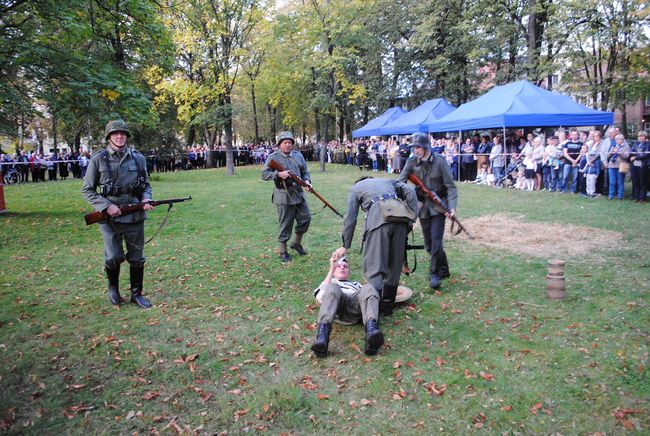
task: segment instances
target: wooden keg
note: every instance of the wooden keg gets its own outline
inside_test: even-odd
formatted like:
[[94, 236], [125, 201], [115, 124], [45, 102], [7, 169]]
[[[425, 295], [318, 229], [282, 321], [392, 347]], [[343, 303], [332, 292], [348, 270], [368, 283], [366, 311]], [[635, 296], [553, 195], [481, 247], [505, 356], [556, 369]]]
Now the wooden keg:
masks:
[[546, 277], [547, 287], [547, 299], [561, 299], [565, 298], [565, 276], [557, 276], [548, 274]]
[[554, 276], [559, 276], [564, 277], [565, 275], [565, 262], [562, 260], [556, 259], [552, 259], [548, 261], [548, 274]]

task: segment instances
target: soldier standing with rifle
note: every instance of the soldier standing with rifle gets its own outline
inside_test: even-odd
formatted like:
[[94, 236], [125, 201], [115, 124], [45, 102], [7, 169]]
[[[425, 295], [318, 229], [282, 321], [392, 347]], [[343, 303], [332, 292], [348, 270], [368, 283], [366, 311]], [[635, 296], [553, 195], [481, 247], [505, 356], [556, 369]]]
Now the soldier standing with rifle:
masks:
[[[285, 131], [279, 134], [277, 145], [279, 149], [271, 154], [267, 159], [262, 170], [262, 179], [267, 181], [274, 180], [275, 186], [271, 201], [277, 206], [279, 221], [279, 234], [278, 238], [281, 262], [286, 263], [291, 261], [291, 257], [288, 252], [287, 243], [291, 237], [294, 221], [296, 222], [294, 241], [289, 246], [302, 256], [308, 255], [302, 244], [302, 238], [309, 228], [311, 217], [304, 189], [290, 177], [290, 172], [299, 177], [308, 185], [307, 189], [311, 190], [310, 174], [305, 160], [300, 151], [293, 149], [295, 140], [291, 132]], [[269, 167], [269, 161], [277, 161], [286, 171], [277, 171]]]
[[[108, 143], [107, 147], [94, 154], [89, 162], [82, 188], [82, 196], [98, 211], [104, 212], [110, 217], [100, 224], [100, 229], [104, 242], [104, 255], [105, 269], [108, 280], [108, 293], [111, 304], [118, 305], [123, 301], [119, 291], [119, 276], [121, 263], [126, 259], [130, 266], [131, 301], [143, 308], [151, 308], [151, 302], [142, 295], [145, 258], [143, 254], [144, 244], [144, 222], [147, 210], [153, 209], [152, 205], [144, 204], [143, 211], [123, 216], [118, 206], [142, 202], [146, 203], [151, 200], [152, 193], [146, 169], [146, 159], [142, 154], [126, 145], [130, 133], [127, 124], [122, 120], [114, 120], [107, 123], [104, 136]], [[126, 256], [123, 247], [123, 239], [126, 243]]]
[[451, 218], [454, 216], [457, 202], [457, 193], [450, 167], [445, 158], [440, 155], [431, 152], [431, 145], [428, 135], [423, 133], [416, 133], [411, 136], [414, 156], [408, 159], [399, 177], [400, 181], [404, 182], [408, 180], [409, 174], [413, 173], [421, 179], [426, 187], [437, 194], [447, 206], [447, 211], [442, 210], [430, 199], [418, 191], [418, 198], [423, 204], [419, 212], [419, 216], [427, 252], [431, 255], [430, 272], [430, 284], [432, 288], [437, 289], [441, 288], [441, 280], [450, 276], [446, 254], [443, 247], [443, 239], [445, 227], [445, 217]]

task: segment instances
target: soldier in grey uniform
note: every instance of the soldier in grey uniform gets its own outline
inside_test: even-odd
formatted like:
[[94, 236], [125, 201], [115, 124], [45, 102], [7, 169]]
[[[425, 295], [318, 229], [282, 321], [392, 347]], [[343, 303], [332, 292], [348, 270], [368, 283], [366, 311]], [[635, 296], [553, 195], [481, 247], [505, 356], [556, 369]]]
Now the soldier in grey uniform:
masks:
[[[309, 228], [311, 217], [307, 202], [306, 195], [302, 187], [290, 178], [289, 172], [295, 174], [311, 186], [310, 175], [306, 162], [300, 151], [292, 149], [295, 141], [291, 132], [286, 131], [279, 133], [278, 142], [278, 151], [273, 152], [267, 159], [262, 170], [262, 179], [267, 181], [274, 180], [275, 186], [271, 201], [277, 206], [279, 221], [279, 234], [278, 238], [280, 249], [280, 255], [282, 262], [290, 262], [291, 258], [288, 252], [287, 243], [291, 237], [294, 221], [296, 222], [294, 241], [289, 246], [302, 256], [308, 255], [302, 244], [302, 238]], [[270, 168], [269, 163], [272, 159], [284, 167], [285, 171], [279, 172]]]
[[408, 159], [399, 177], [400, 181], [407, 182], [409, 174], [413, 173], [421, 179], [426, 187], [437, 194], [447, 206], [449, 212], [438, 210], [433, 202], [425, 196], [418, 193], [419, 199], [423, 204], [419, 212], [419, 217], [426, 248], [431, 257], [430, 266], [430, 284], [432, 288], [437, 289], [441, 287], [441, 280], [450, 276], [446, 254], [443, 247], [443, 240], [445, 225], [445, 218], [454, 215], [457, 203], [457, 191], [449, 165], [444, 157], [431, 152], [431, 145], [428, 135], [423, 133], [414, 133], [412, 137], [414, 156]]
[[[112, 304], [118, 305], [123, 301], [119, 292], [119, 276], [121, 263], [126, 259], [130, 266], [131, 301], [144, 309], [152, 307], [150, 301], [142, 295], [145, 258], [143, 254], [144, 242], [144, 222], [147, 210], [154, 209], [151, 205], [144, 205], [144, 211], [122, 216], [118, 206], [151, 201], [152, 193], [146, 169], [146, 159], [142, 154], [125, 144], [130, 134], [127, 124], [122, 120], [115, 120], [107, 123], [104, 136], [108, 143], [107, 147], [94, 154], [89, 162], [82, 188], [82, 195], [96, 210], [106, 212], [110, 217], [104, 222], [99, 224], [104, 243], [104, 260], [108, 283], [109, 298]], [[126, 242], [126, 256], [124, 252], [123, 241]]]
[[[388, 200], [399, 199], [404, 201], [406, 206], [413, 211], [417, 211], [417, 198], [414, 189], [400, 181], [365, 177], [358, 180], [353, 186], [349, 195], [347, 212], [344, 220], [342, 236], [343, 245], [334, 252], [335, 260], [344, 257], [351, 245], [357, 221], [357, 217], [360, 207], [366, 214], [362, 244], [364, 276], [372, 292], [367, 292], [368, 304], [375, 307], [367, 312], [377, 313], [380, 308], [384, 315], [391, 315], [395, 304], [395, 298], [403, 264], [406, 239], [411, 224], [407, 222], [391, 222], [382, 213], [381, 203]], [[378, 328], [377, 320], [369, 317], [365, 321], [366, 341], [366, 348], [375, 351], [383, 344], [383, 336], [379, 344], [376, 332]], [[323, 327], [321, 323], [319, 327], [319, 335]]]

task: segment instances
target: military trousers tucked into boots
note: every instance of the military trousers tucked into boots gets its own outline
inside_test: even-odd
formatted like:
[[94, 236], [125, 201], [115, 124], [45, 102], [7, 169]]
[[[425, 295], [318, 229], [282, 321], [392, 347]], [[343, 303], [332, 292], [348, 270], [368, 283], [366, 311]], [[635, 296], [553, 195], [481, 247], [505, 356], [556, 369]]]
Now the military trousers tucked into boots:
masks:
[[295, 233], [301, 235], [307, 232], [309, 228], [311, 220], [311, 214], [306, 200], [294, 205], [277, 205], [279, 224], [279, 231], [278, 242], [287, 242], [291, 237], [295, 220]]
[[318, 317], [318, 324], [331, 323], [336, 320], [346, 324], [353, 324], [362, 321], [365, 325], [368, 319], [378, 319], [379, 308], [379, 293], [371, 284], [365, 284], [361, 288], [350, 295], [345, 294], [337, 284], [330, 284], [324, 290]]
[[104, 242], [104, 254], [105, 266], [112, 270], [117, 269], [124, 260], [127, 260], [131, 266], [143, 266], [146, 260], [143, 253], [144, 249], [144, 221], [133, 223], [122, 223], [118, 222], [108, 223], [99, 223], [100, 229]]

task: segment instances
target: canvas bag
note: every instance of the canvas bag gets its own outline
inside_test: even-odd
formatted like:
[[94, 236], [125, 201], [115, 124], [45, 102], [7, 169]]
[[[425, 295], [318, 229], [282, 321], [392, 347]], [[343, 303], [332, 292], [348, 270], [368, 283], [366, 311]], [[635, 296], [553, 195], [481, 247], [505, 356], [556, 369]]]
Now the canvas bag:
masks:
[[416, 219], [416, 213], [407, 205], [401, 200], [397, 198], [388, 198], [380, 201], [380, 208], [382, 216], [385, 222], [396, 223], [408, 223]]

